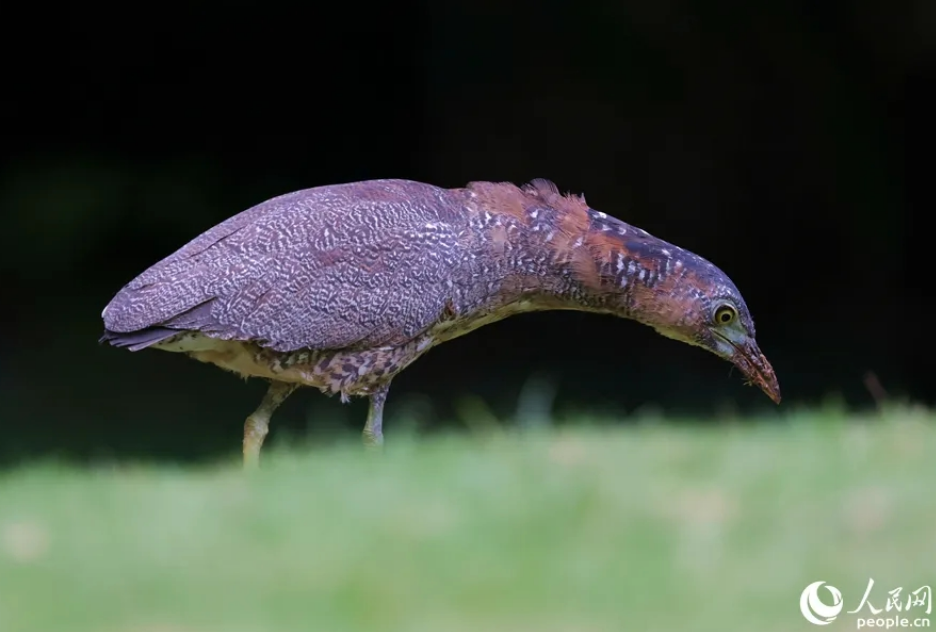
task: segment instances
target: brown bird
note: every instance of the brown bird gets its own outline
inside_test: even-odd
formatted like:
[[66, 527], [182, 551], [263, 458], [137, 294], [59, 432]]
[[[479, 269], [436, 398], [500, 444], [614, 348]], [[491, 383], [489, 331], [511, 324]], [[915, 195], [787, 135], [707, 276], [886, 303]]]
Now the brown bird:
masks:
[[539, 178], [521, 187], [509, 183], [471, 182], [465, 188], [447, 189], [408, 180], [388, 179], [324, 186], [281, 195], [248, 209], [210, 229], [127, 284], [103, 310], [104, 342], [136, 351], [147, 347], [181, 353], [242, 375], [268, 379], [271, 384], [261, 404], [245, 423], [243, 449], [244, 464], [256, 464], [272, 413], [299, 386], [311, 386], [330, 394], [371, 398], [363, 436], [366, 444], [381, 445], [383, 407], [392, 378], [432, 347], [517, 313], [559, 309], [611, 314], [649, 325], [665, 336], [706, 349], [733, 363], [777, 404], [781, 398], [774, 371], [756, 344], [754, 323], [740, 292], [726, 274], [707, 260], [589, 207], [582, 196], [563, 195], [552, 182]]

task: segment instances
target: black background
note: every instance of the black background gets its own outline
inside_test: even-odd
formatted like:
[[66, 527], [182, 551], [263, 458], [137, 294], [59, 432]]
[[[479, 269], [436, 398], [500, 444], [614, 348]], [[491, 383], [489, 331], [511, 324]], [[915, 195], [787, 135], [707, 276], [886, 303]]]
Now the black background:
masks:
[[[497, 415], [509, 417], [531, 376], [553, 380], [557, 409], [630, 419], [649, 408], [711, 420], [742, 411], [773, 415], [833, 398], [857, 409], [873, 403], [862, 378], [872, 370], [892, 396], [933, 403], [932, 234], [923, 222], [934, 206], [929, 154], [935, 100], [930, 96], [936, 34], [936, 6], [931, 2], [716, 2], [662, 1], [498, 2], [474, 0], [431, 3], [199, 3], [182, 9], [154, 5], [20, 5], [4, 19], [0, 203], [2, 210], [1, 456], [8, 459], [45, 455], [175, 458], [236, 452], [243, 418], [255, 407], [265, 387], [179, 356], [151, 351], [137, 354], [98, 345], [101, 309], [122, 284], [220, 220], [276, 194], [328, 183], [397, 176], [457, 187], [473, 180], [553, 179], [563, 191], [583, 192], [591, 205], [709, 258], [735, 279], [754, 315], [762, 348], [775, 366], [785, 399], [779, 410], [714, 355], [659, 337], [649, 328], [609, 317], [557, 312], [514, 317], [434, 350], [395, 380], [388, 405], [388, 434], [410, 417], [427, 429], [459, 424], [465, 395], [479, 395]], [[292, 397], [274, 420], [274, 439], [337, 428], [359, 430], [366, 408], [306, 391]]]

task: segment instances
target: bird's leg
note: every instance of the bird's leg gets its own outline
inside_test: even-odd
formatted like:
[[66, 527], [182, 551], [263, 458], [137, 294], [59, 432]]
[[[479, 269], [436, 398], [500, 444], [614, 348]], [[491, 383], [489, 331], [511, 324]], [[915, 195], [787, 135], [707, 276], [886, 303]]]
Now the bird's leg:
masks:
[[247, 419], [244, 426], [243, 453], [243, 461], [245, 468], [254, 468], [258, 466], [261, 447], [268, 432], [268, 426], [273, 413], [298, 386], [295, 384], [273, 381], [267, 391], [258, 407]]
[[363, 442], [366, 448], [373, 449], [381, 449], [383, 442], [383, 434], [382, 429], [384, 405], [389, 391], [389, 383], [386, 383], [373, 392], [370, 396], [369, 409], [366, 423], [362, 433]]

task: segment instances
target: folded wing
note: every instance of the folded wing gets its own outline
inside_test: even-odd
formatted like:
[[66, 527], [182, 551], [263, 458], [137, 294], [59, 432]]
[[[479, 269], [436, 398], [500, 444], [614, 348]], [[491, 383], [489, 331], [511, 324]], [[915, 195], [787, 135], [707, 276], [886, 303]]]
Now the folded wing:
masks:
[[149, 269], [125, 286], [104, 310], [105, 340], [134, 349], [146, 347], [186, 329], [221, 339], [252, 341], [274, 350], [329, 349], [400, 344], [431, 325], [444, 308], [458, 254], [457, 232], [452, 220], [458, 213], [444, 189], [397, 179], [321, 187], [280, 196], [245, 211], [217, 225]]

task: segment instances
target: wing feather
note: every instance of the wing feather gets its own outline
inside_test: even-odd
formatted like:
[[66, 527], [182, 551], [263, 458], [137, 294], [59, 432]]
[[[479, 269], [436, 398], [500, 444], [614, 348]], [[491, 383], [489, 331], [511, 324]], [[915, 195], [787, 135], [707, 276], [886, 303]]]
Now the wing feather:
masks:
[[406, 180], [380, 180], [308, 189], [269, 200], [219, 224], [141, 274], [118, 293], [102, 314], [109, 335], [136, 334], [150, 329], [195, 330], [217, 338], [253, 341], [278, 351], [400, 344], [429, 326], [443, 310], [458, 250], [460, 206], [447, 190]]

